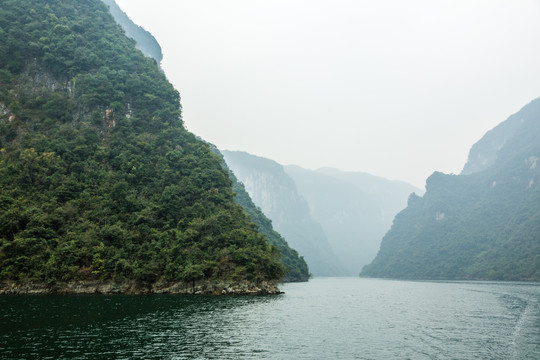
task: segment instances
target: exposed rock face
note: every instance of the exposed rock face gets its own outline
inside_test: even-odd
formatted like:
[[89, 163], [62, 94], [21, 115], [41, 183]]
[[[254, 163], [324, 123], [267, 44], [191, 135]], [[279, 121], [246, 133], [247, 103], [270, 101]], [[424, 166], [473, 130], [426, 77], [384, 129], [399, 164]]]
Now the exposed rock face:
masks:
[[125, 282], [79, 281], [75, 282], [50, 284], [42, 283], [27, 283], [21, 284], [13, 282], [8, 282], [0, 283], [0, 295], [33, 294], [183, 294], [206, 295], [270, 295], [282, 293], [275, 283], [266, 281], [256, 283], [245, 281], [240, 282], [204, 281], [190, 283], [186, 282], [166, 283], [157, 283], [150, 286], [145, 286], [135, 282], [129, 281]]
[[59, 79], [54, 76], [49, 72], [43, 69], [39, 71], [35, 72], [28, 71], [27, 76], [31, 77], [31, 82], [33, 85], [33, 87], [36, 92], [44, 88], [52, 92], [58, 91], [61, 92], [67, 92], [71, 97], [74, 93], [75, 87], [75, 81], [72, 79]]
[[0, 102], [0, 118], [5, 116], [9, 114], [10, 114], [10, 112], [6, 105]]

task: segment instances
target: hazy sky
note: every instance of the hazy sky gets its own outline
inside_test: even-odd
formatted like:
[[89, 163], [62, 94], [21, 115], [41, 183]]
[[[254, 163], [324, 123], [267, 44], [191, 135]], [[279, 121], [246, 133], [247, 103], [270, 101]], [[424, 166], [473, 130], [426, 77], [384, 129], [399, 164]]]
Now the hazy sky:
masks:
[[470, 148], [484, 133], [540, 95], [540, 0], [445, 0], [142, 0], [116, 0], [120, 7], [138, 24], [150, 31], [162, 45], [164, 56], [163, 67], [168, 77], [181, 94], [184, 120], [188, 129], [222, 149], [241, 150], [272, 159], [284, 164], [295, 164], [308, 168], [331, 166], [342, 170], [363, 171], [388, 178], [404, 180], [421, 187], [432, 172], [460, 173]]

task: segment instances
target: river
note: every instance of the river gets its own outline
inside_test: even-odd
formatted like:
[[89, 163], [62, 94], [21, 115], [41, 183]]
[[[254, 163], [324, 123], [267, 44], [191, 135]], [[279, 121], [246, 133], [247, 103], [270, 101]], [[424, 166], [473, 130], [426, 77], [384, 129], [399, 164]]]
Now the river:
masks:
[[244, 296], [228, 297], [161, 295], [131, 296], [124, 295], [34, 296], [0, 296], [0, 358], [5, 359], [324, 359], [540, 359], [540, 283], [478, 282], [425, 282], [348, 278], [316, 278], [307, 283], [291, 283], [281, 285], [284, 295], [257, 297]]

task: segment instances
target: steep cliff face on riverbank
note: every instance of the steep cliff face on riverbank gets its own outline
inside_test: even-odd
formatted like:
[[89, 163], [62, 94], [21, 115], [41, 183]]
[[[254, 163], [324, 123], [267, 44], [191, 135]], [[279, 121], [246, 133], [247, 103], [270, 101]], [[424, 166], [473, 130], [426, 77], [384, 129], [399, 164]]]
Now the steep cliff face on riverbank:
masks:
[[228, 173], [210, 147], [183, 127], [179, 94], [167, 80], [155, 61], [144, 56], [111, 16], [107, 7], [99, 0], [77, 1], [6, 0], [1, 3], [0, 23], [0, 281], [18, 284], [22, 288], [28, 284], [47, 284], [51, 289], [74, 283], [136, 283], [137, 288], [151, 288], [157, 284], [190, 283], [273, 283], [285, 274], [278, 249], [268, 243], [240, 206], [234, 203], [234, 195]]

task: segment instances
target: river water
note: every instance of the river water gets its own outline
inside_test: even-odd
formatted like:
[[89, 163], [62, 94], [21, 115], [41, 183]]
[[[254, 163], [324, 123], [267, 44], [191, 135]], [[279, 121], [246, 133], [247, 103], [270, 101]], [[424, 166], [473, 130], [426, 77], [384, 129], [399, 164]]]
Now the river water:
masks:
[[163, 295], [141, 296], [97, 296], [91, 295], [69, 296], [0, 296], [0, 359], [255, 359], [540, 359], [540, 283], [458, 282], [420, 282], [349, 278], [314, 278], [308, 283], [282, 284], [283, 295], [260, 297], [218, 297]]

